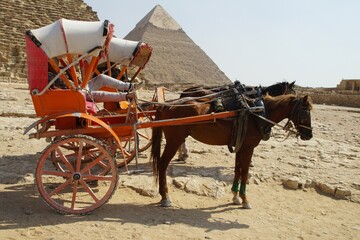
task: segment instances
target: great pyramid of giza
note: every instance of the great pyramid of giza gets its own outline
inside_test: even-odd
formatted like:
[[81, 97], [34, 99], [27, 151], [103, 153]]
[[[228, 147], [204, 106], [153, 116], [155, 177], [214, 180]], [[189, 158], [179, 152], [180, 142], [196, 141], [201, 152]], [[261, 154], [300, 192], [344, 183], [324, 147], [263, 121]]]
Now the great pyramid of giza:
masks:
[[195, 44], [176, 21], [166, 12], [162, 6], [156, 5], [144, 18], [140, 20], [133, 30], [125, 36], [125, 39], [139, 41], [144, 41], [150, 44], [154, 50], [151, 58], [143, 73], [143, 77], [148, 83], [161, 85], [174, 84], [182, 86], [191, 85], [215, 85], [228, 84], [232, 81], [222, 72], [212, 60], [200, 47]]
[[0, 3], [0, 74], [0, 81], [5, 82], [26, 82], [27, 76], [27, 72], [25, 46], [25, 30], [38, 28], [49, 24], [61, 18], [65, 18], [74, 20], [95, 21], [99, 20], [97, 13], [92, 10], [83, 0], [50, 0], [38, 0], [34, 1], [26, 0], [1, 0]]

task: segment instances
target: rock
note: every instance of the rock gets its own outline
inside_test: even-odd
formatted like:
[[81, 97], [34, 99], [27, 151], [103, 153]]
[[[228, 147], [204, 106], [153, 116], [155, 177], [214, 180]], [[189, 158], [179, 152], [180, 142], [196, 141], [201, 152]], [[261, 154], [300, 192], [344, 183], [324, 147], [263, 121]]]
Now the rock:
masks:
[[347, 199], [350, 195], [351, 197], [351, 190], [349, 190], [345, 188], [341, 187], [337, 187], [335, 190], [335, 197], [339, 199]]
[[34, 213], [35, 212], [31, 209], [25, 209], [24, 212], [25, 215], [33, 215]]
[[289, 178], [284, 180], [283, 182], [283, 186], [287, 188], [295, 190], [298, 189], [300, 179], [298, 177], [294, 176], [293, 176]]
[[190, 179], [189, 177], [177, 177], [173, 179], [173, 182], [174, 186], [175, 186], [180, 189], [184, 189], [186, 184]]
[[28, 173], [19, 180], [19, 183], [34, 183], [35, 181], [34, 175], [32, 173]]
[[173, 179], [173, 183], [176, 187], [185, 191], [185, 192], [195, 194], [201, 196], [206, 196], [218, 198], [224, 196], [226, 192], [225, 190], [227, 186], [228, 185], [224, 182], [220, 182], [215, 180], [211, 178], [197, 177], [178, 177]]
[[158, 192], [155, 185], [154, 186], [152, 178], [144, 175], [128, 175], [128, 176], [121, 181], [120, 181], [119, 185], [122, 186], [128, 187], [134, 190], [141, 195], [145, 196], [154, 197], [158, 195]]
[[308, 179], [305, 181], [304, 188], [311, 188], [315, 187], [316, 183], [313, 181], [309, 179]]
[[186, 184], [184, 189], [185, 189], [186, 192], [191, 193], [202, 195], [200, 194], [202, 193], [200, 183], [195, 179], [190, 179]]
[[334, 196], [335, 192], [335, 187], [329, 184], [325, 183], [317, 183], [316, 186], [318, 190], [325, 194], [329, 195]]
[[259, 185], [260, 184], [260, 180], [256, 178], [253, 179], [254, 184]]
[[352, 183], [352, 187], [356, 189], [356, 190], [360, 190], [360, 183]]

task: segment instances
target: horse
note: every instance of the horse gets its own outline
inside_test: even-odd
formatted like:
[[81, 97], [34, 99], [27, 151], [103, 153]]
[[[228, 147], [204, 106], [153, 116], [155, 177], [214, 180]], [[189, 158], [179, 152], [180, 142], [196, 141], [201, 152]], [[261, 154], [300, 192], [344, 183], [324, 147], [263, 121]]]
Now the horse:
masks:
[[[175, 155], [180, 145], [184, 142], [186, 137], [191, 136], [195, 139], [203, 143], [211, 145], [228, 145], [231, 140], [234, 118], [221, 118], [214, 121], [203, 123], [195, 123], [184, 125], [153, 127], [152, 132], [152, 140], [151, 157], [154, 176], [159, 185], [159, 192], [161, 196], [161, 206], [166, 207], [172, 206], [168, 190], [166, 175], [167, 168], [171, 160]], [[303, 140], [308, 140], [312, 138], [311, 118], [310, 111], [313, 107], [309, 96], [300, 97], [291, 94], [273, 97], [268, 95], [264, 96], [264, 102], [268, 115], [268, 121], [274, 125], [287, 118], [294, 124], [297, 134]], [[238, 152], [236, 152], [235, 165], [235, 173], [232, 188], [234, 204], [241, 205], [242, 203], [243, 208], [250, 209], [251, 205], [246, 195], [246, 184], [248, 177], [249, 167], [254, 149], [262, 141], [262, 136], [255, 122], [259, 116], [248, 110], [247, 129], [244, 136], [244, 140]], [[155, 116], [155, 120], [172, 119], [194, 116], [199, 116], [211, 113], [213, 109], [210, 103], [192, 100], [179, 105], [158, 107]], [[163, 152], [160, 157], [162, 137], [164, 136], [166, 140], [166, 144]]]
[[[272, 85], [263, 87], [264, 86], [251, 86], [241, 85], [241, 90], [248, 96], [254, 98], [267, 95], [265, 94], [272, 96], [276, 96], [288, 94], [295, 94], [294, 85], [295, 87], [295, 81], [291, 82], [283, 81], [284, 82], [279, 82]], [[241, 84], [237, 80], [236, 82], [225, 86], [220, 86], [209, 88], [211, 87], [201, 87], [197, 86], [186, 89], [180, 94], [180, 98], [191, 97], [199, 97], [212, 95], [215, 93], [219, 93], [224, 92], [231, 91], [232, 88], [237, 88], [237, 86]], [[189, 150], [185, 141], [178, 149], [178, 161], [184, 161], [184, 163], [189, 156]]]

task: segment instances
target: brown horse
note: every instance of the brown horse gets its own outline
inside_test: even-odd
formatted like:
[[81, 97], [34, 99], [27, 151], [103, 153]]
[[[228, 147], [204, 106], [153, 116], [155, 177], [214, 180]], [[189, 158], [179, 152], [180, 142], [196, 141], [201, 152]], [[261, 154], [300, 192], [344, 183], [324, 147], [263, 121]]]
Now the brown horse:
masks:
[[[206, 144], [215, 145], [228, 145], [231, 140], [234, 118], [225, 118], [210, 122], [194, 124], [171, 126], [159, 127], [153, 128], [152, 140], [151, 157], [153, 161], [153, 169], [154, 175], [159, 183], [159, 192], [162, 198], [160, 205], [166, 207], [171, 205], [166, 178], [166, 171], [169, 164], [179, 147], [185, 140], [186, 136], [191, 136], [195, 139]], [[307, 96], [299, 97], [292, 95], [283, 95], [275, 97], [265, 96], [264, 101], [265, 107], [268, 114], [268, 118], [273, 124], [278, 123], [284, 119], [287, 118], [294, 123], [296, 130], [302, 140], [308, 140], [312, 138], [312, 134], [310, 110], [312, 109], [311, 99]], [[262, 136], [256, 124], [256, 120], [259, 116], [249, 111], [247, 125], [247, 129], [243, 143], [240, 149], [236, 154], [235, 173], [232, 189], [234, 195], [233, 202], [236, 204], [243, 204], [243, 208], [252, 208], [246, 196], [246, 184], [248, 177], [249, 167], [254, 149], [260, 143]], [[201, 103], [194, 101], [190, 101], [181, 106], [167, 106], [157, 110], [155, 120], [172, 119], [193, 116], [198, 116], [211, 113], [213, 109], [209, 103]], [[166, 139], [165, 148], [160, 158], [160, 148], [163, 132]], [[241, 179], [240, 188], [239, 181]], [[239, 197], [239, 190], [240, 194], [241, 200]]]
[[[214, 93], [218, 93], [220, 95], [224, 95], [231, 94], [232, 90], [230, 89], [236, 88], [239, 92], [243, 92], [247, 97], [256, 98], [267, 95], [274, 96], [284, 95], [289, 94], [296, 94], [294, 89], [295, 81], [290, 83], [286, 81], [276, 83], [272, 85], [266, 87], [262, 86], [248, 86], [241, 84], [237, 81], [229, 85], [213, 87], [212, 88], [204, 87], [195, 87], [189, 88], [185, 90], [181, 93], [180, 98], [187, 97], [205, 97], [213, 95]], [[178, 161], [185, 161], [189, 156], [189, 150], [187, 146], [186, 141], [179, 147], [178, 154]]]

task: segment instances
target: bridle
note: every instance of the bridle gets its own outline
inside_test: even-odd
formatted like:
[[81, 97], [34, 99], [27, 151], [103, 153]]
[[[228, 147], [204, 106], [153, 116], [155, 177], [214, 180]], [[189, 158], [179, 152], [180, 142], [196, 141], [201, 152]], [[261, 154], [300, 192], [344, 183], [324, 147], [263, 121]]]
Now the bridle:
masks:
[[310, 131], [314, 128], [306, 126], [301, 123], [308, 117], [310, 113], [310, 110], [306, 107], [302, 105], [302, 98], [298, 98], [296, 103], [288, 117], [288, 120], [283, 129], [287, 130], [291, 127], [288, 126], [291, 124], [291, 120], [294, 116], [296, 113], [297, 123], [298, 123], [296, 127], [296, 137], [300, 136], [302, 133], [301, 134], [301, 129], [305, 129]]
[[[314, 128], [301, 124], [305, 118], [309, 115], [310, 110], [306, 107], [302, 106], [302, 98], [298, 98], [296, 103], [288, 117], [288, 120], [284, 126], [280, 125], [280, 124], [275, 122], [260, 115], [254, 113], [254, 112], [250, 111], [251, 114], [275, 126], [275, 125], [280, 127], [284, 130], [291, 133], [295, 134], [296, 136], [297, 137], [302, 135], [301, 130], [301, 129], [305, 129], [310, 131]], [[297, 123], [296, 130], [293, 130], [293, 125], [291, 121], [291, 120], [296, 113], [297, 117]]]

